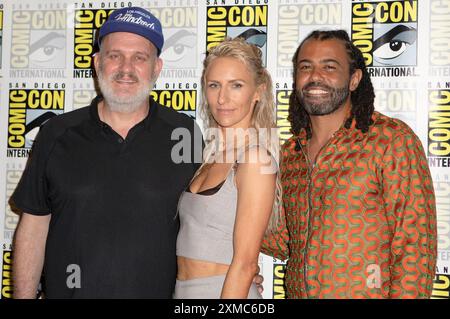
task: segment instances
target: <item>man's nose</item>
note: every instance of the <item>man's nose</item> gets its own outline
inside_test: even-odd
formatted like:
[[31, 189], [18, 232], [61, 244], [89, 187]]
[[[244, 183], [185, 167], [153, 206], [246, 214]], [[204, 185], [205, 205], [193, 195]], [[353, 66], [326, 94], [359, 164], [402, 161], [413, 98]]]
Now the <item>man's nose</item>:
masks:
[[120, 67], [122, 71], [126, 72], [132, 70], [133, 68], [133, 63], [132, 58], [128, 58], [126, 57], [122, 59]]
[[313, 67], [310, 74], [310, 81], [313, 82], [322, 82], [323, 76], [323, 75], [320, 69], [316, 67]]

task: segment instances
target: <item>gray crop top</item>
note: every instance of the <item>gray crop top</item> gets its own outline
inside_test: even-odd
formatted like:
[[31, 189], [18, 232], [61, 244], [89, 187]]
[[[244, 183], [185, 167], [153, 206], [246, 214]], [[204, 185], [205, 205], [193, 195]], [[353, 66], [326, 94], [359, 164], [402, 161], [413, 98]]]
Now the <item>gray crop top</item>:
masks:
[[219, 190], [215, 193], [211, 195], [204, 195], [188, 192], [184, 192], [181, 196], [179, 206], [180, 228], [178, 235], [176, 249], [177, 256], [181, 256], [194, 259], [226, 264], [231, 264], [233, 253], [233, 232], [235, 220], [237, 204], [237, 189], [234, 183], [235, 170], [234, 165], [225, 181]]
[[[237, 163], [230, 170], [223, 184], [217, 192], [211, 195], [204, 195], [184, 191], [180, 198], [179, 207], [180, 228], [177, 239], [176, 252], [177, 256], [230, 265], [233, 257], [233, 235], [237, 205], [237, 188], [234, 180]], [[270, 156], [269, 172], [278, 172], [277, 160], [272, 156]], [[237, 161], [240, 162], [241, 156]], [[254, 147], [257, 145], [253, 145], [249, 147]]]

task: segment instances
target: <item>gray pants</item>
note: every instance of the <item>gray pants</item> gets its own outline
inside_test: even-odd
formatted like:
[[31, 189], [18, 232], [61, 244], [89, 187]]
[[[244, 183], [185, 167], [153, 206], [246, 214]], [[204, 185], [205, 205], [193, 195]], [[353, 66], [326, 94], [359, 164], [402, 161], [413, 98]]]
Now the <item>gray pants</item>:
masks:
[[[174, 291], [173, 298], [176, 299], [220, 299], [220, 297], [225, 278], [225, 275], [220, 275], [208, 277], [198, 278], [190, 280], [176, 280], [175, 293]], [[248, 299], [262, 299], [261, 295], [258, 291], [256, 285], [252, 283], [249, 290]]]

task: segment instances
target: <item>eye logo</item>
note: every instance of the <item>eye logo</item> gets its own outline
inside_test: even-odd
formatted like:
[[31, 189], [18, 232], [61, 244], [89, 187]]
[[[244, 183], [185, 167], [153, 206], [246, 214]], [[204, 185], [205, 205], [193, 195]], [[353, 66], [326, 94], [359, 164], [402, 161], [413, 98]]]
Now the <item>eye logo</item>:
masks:
[[66, 43], [65, 35], [57, 32], [49, 32], [51, 33], [46, 33], [42, 36], [38, 38], [35, 42], [30, 45], [30, 53], [29, 55], [30, 67], [35, 68], [63, 68], [65, 65], [64, 61], [65, 59], [65, 41]]
[[232, 28], [228, 28], [228, 35], [232, 38], [242, 38], [248, 43], [256, 45], [261, 51], [262, 55], [262, 60], [265, 66], [266, 62], [267, 38], [266, 27], [257, 28], [249, 27], [251, 28], [245, 27], [236, 27]]
[[[417, 32], [416, 28], [402, 24], [396, 26], [392, 28], [392, 25], [386, 24], [378, 24], [374, 31], [374, 35], [376, 39], [373, 44], [373, 66], [409, 66], [416, 65], [417, 61]], [[378, 38], [376, 34], [380, 34]]]
[[190, 31], [184, 30], [179, 30], [167, 38], [161, 56], [164, 61], [166, 66], [170, 68], [191, 68], [195, 66], [196, 33]]
[[[39, 115], [28, 123], [26, 124], [25, 129], [25, 133], [26, 145], [27, 147], [31, 147], [39, 131], [40, 126], [46, 122], [48, 120], [58, 115], [56, 112], [48, 111], [44, 113], [38, 112], [37, 113], [41, 113], [41, 115]], [[28, 113], [32, 113], [31, 109]]]
[[253, 28], [250, 28], [235, 37], [237, 38], [241, 38], [245, 39], [247, 43], [253, 44], [261, 48], [265, 45], [267, 39], [267, 35], [264, 31]]

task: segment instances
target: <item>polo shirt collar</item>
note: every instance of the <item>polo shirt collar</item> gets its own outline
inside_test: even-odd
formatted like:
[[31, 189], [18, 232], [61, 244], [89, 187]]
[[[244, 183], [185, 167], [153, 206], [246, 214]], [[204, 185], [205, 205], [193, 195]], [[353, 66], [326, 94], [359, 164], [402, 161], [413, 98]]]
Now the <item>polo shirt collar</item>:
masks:
[[[144, 126], [144, 128], [149, 129], [154, 120], [157, 118], [158, 109], [157, 106], [158, 106], [156, 102], [150, 97], [149, 98], [149, 111], [146, 117], [143, 121], [140, 122], [135, 126], [142, 125]], [[89, 107], [90, 107], [90, 113], [91, 117], [94, 121], [101, 128], [103, 128], [107, 124], [102, 121], [101, 120], [99, 116], [98, 109], [98, 104], [103, 100], [103, 96], [101, 95], [97, 95], [92, 101]]]

